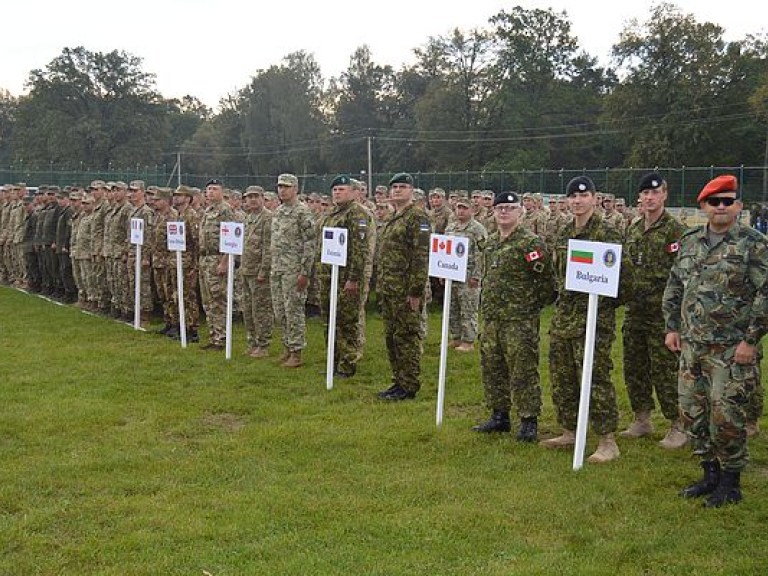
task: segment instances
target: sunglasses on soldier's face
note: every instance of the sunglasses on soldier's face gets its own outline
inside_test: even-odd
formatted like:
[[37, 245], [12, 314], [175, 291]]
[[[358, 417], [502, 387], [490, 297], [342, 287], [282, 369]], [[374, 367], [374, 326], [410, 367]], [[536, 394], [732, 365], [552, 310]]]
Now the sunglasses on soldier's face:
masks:
[[712, 207], [716, 207], [722, 204], [726, 207], [730, 207], [736, 202], [736, 198], [722, 197], [711, 197], [706, 199], [706, 203]]

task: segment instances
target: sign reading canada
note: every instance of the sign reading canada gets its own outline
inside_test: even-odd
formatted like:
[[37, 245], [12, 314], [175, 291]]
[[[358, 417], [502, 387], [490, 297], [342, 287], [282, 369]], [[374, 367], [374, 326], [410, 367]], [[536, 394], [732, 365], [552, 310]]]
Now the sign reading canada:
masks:
[[591, 293], [616, 298], [618, 294], [622, 252], [622, 246], [618, 244], [585, 241], [571, 239], [568, 243], [565, 286], [567, 290], [580, 292]]
[[430, 276], [462, 282], [466, 282], [467, 267], [469, 248], [469, 238], [458, 236], [432, 234], [430, 239], [429, 272]]

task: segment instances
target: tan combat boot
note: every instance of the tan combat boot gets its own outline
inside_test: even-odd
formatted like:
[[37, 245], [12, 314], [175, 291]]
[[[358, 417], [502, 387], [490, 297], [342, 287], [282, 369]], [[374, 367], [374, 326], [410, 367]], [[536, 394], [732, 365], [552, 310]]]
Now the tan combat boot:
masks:
[[291, 354], [291, 351], [286, 347], [285, 347], [283, 352], [278, 359], [280, 361], [279, 362], [283, 363], [288, 360]]
[[650, 435], [654, 432], [654, 429], [650, 419], [650, 411], [640, 411], [635, 413], [635, 418], [631, 425], [625, 430], [619, 433], [620, 436], [624, 438], [638, 438]]
[[619, 458], [620, 454], [619, 448], [615, 441], [614, 434], [610, 433], [602, 436], [600, 438], [597, 449], [592, 455], [587, 458], [588, 462], [596, 464], [603, 463]]
[[575, 445], [576, 438], [575, 431], [569, 430], [563, 430], [562, 434], [557, 437], [541, 441], [540, 444], [547, 448], [567, 448]]
[[301, 356], [301, 351], [291, 352], [288, 358], [282, 364], [283, 367], [292, 368], [297, 368], [302, 365]]
[[746, 425], [746, 432], [748, 438], [752, 438], [758, 436], [760, 432], [759, 425], [760, 424], [756, 421], [752, 422], [748, 422]]
[[255, 358], [265, 358], [269, 356], [268, 351], [266, 348], [256, 347], [249, 352], [249, 356]]
[[474, 350], [474, 344], [470, 342], [461, 342], [460, 344], [456, 346], [455, 350], [458, 352], [466, 353], [471, 352]]
[[659, 443], [664, 449], [676, 449], [683, 448], [688, 443], [689, 439], [684, 430], [684, 426], [680, 420], [676, 420], [671, 422], [670, 428], [664, 438]]
[[448, 346], [450, 348], [455, 348], [459, 346], [461, 342], [458, 340], [453, 339], [449, 341]]

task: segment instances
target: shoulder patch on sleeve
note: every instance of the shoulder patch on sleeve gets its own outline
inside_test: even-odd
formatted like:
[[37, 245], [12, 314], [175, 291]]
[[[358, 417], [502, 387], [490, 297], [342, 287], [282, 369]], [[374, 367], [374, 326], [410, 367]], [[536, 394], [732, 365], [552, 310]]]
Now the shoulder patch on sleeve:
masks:
[[540, 251], [536, 250], [534, 250], [534, 251], [526, 253], [525, 256], [526, 261], [530, 263], [531, 262], [541, 259], [543, 255]]

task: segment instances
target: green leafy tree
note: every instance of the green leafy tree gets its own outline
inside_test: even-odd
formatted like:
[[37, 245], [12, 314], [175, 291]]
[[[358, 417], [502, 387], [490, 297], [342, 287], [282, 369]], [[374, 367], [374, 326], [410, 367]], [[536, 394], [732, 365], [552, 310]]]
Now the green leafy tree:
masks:
[[18, 100], [11, 95], [7, 90], [0, 89], [0, 166], [8, 166], [11, 158], [11, 143], [15, 124], [16, 112], [18, 105]]

